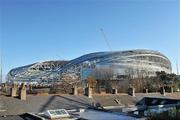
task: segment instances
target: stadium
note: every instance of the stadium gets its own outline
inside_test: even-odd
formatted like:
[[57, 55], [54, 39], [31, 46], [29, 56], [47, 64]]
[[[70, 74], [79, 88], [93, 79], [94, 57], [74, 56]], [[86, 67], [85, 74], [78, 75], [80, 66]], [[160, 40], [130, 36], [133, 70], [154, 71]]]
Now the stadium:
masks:
[[118, 79], [120, 75], [121, 76], [130, 75], [134, 77], [139, 77], [139, 75], [144, 76], [155, 76], [157, 71], [164, 71], [167, 73], [171, 73], [172, 70], [170, 60], [164, 55], [159, 52], [151, 50], [144, 50], [138, 49], [136, 50], [118, 51], [98, 52], [87, 54], [72, 60], [68, 61], [47, 61], [39, 63], [36, 63], [12, 69], [7, 75], [7, 81], [10, 82], [18, 82], [23, 83], [21, 82], [32, 83], [39, 83], [44, 82], [49, 83], [64, 80], [62, 79], [67, 79], [67, 77], [73, 81], [77, 81], [86, 79], [87, 77], [91, 75], [93, 76], [96, 71], [99, 70], [109, 69], [111, 70], [113, 75], [112, 79]]

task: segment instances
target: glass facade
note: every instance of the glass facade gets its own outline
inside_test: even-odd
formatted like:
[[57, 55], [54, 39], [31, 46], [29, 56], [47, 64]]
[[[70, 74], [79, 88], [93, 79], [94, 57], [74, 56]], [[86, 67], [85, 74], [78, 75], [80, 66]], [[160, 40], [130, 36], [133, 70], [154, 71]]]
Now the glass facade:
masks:
[[85, 79], [84, 76], [87, 76], [96, 69], [112, 69], [114, 75], [128, 75], [130, 74], [135, 77], [140, 73], [144, 75], [145, 76], [154, 76], [157, 70], [158, 71], [164, 71], [168, 73], [171, 73], [171, 64], [168, 58], [162, 54], [156, 51], [148, 50], [131, 50], [127, 51], [107, 52], [99, 52], [87, 54], [72, 60], [59, 65], [53, 66], [55, 65], [48, 66], [46, 61], [45, 65], [42, 63], [41, 67], [46, 65], [48, 69], [38, 69], [31, 67], [33, 66], [37, 66], [37, 64], [34, 64], [18, 68], [16, 68], [10, 71], [7, 76], [8, 80], [13, 81], [17, 81], [20, 79], [25, 79], [30, 81], [34, 79], [39, 79], [40, 81], [43, 79], [50, 79], [57, 80], [61, 74], [75, 74], [81, 78]]

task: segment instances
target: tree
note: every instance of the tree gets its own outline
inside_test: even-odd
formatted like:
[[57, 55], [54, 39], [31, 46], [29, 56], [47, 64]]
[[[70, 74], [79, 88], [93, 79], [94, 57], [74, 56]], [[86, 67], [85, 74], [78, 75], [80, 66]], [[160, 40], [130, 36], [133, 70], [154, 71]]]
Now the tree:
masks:
[[152, 76], [150, 77], [146, 77], [145, 80], [144, 88], [148, 89], [149, 92], [157, 92], [158, 91], [160, 86], [159, 85], [159, 81], [158, 81], [156, 76]]
[[110, 68], [98, 68], [94, 70], [93, 75], [95, 77], [97, 81], [98, 90], [102, 89], [100, 88], [105, 88], [107, 92], [110, 92], [112, 88], [111, 79], [112, 81], [113, 75], [113, 70]]
[[88, 76], [87, 78], [87, 82], [89, 87], [94, 88], [97, 82], [98, 81], [94, 80], [95, 79], [91, 76]]
[[174, 87], [176, 86], [177, 88], [178, 86], [180, 82], [180, 81], [177, 75], [173, 73], [171, 73], [169, 74], [163, 71], [159, 72], [156, 72], [156, 76], [159, 83], [160, 88], [161, 87], [167, 87], [165, 88]]
[[142, 67], [140, 68], [133, 69], [131, 68], [126, 69], [125, 73], [128, 75], [129, 75], [129, 82], [130, 80], [129, 84], [136, 88], [136, 92], [143, 92], [143, 90], [146, 84], [147, 84], [146, 81], [148, 78], [149, 74], [147, 69]]

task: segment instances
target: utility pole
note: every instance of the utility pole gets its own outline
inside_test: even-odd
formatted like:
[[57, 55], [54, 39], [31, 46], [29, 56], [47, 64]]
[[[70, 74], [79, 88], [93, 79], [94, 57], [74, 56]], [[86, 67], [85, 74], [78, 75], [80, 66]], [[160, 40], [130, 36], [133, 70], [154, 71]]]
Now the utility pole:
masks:
[[176, 65], [177, 71], [177, 75], [179, 75], [179, 73], [178, 62], [176, 60]]
[[1, 57], [0, 55], [1, 59], [0, 57], [1, 61], [1, 65], [0, 72], [0, 76], [1, 82], [0, 80], [1, 84], [0, 82], [1, 85], [3, 80], [2, 71], [2, 50], [1, 53]]

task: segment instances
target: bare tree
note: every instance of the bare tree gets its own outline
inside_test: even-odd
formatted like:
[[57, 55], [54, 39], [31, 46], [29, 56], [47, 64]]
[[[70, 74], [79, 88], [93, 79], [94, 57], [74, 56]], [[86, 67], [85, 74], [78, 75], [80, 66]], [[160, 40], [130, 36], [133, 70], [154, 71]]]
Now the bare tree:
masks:
[[78, 75], [74, 73], [73, 74], [69, 73], [62, 73], [58, 81], [56, 81], [52, 87], [52, 91], [56, 92], [59, 91], [63, 92], [64, 93], [71, 93], [72, 88], [76, 86], [77, 87], [80, 83], [80, 79], [79, 75]]
[[129, 85], [131, 85], [136, 88], [136, 92], [143, 92], [143, 90], [147, 81], [146, 82], [147, 76], [149, 76], [148, 70], [144, 68], [137, 68], [135, 69], [129, 68], [125, 71], [125, 75], [126, 73], [129, 77]]
[[98, 68], [94, 70], [93, 75], [96, 79], [97, 80], [97, 84], [98, 90], [102, 90], [100, 89], [103, 88], [107, 91], [105, 92], [111, 92], [112, 86], [111, 81], [113, 77], [113, 70], [110, 68]]

